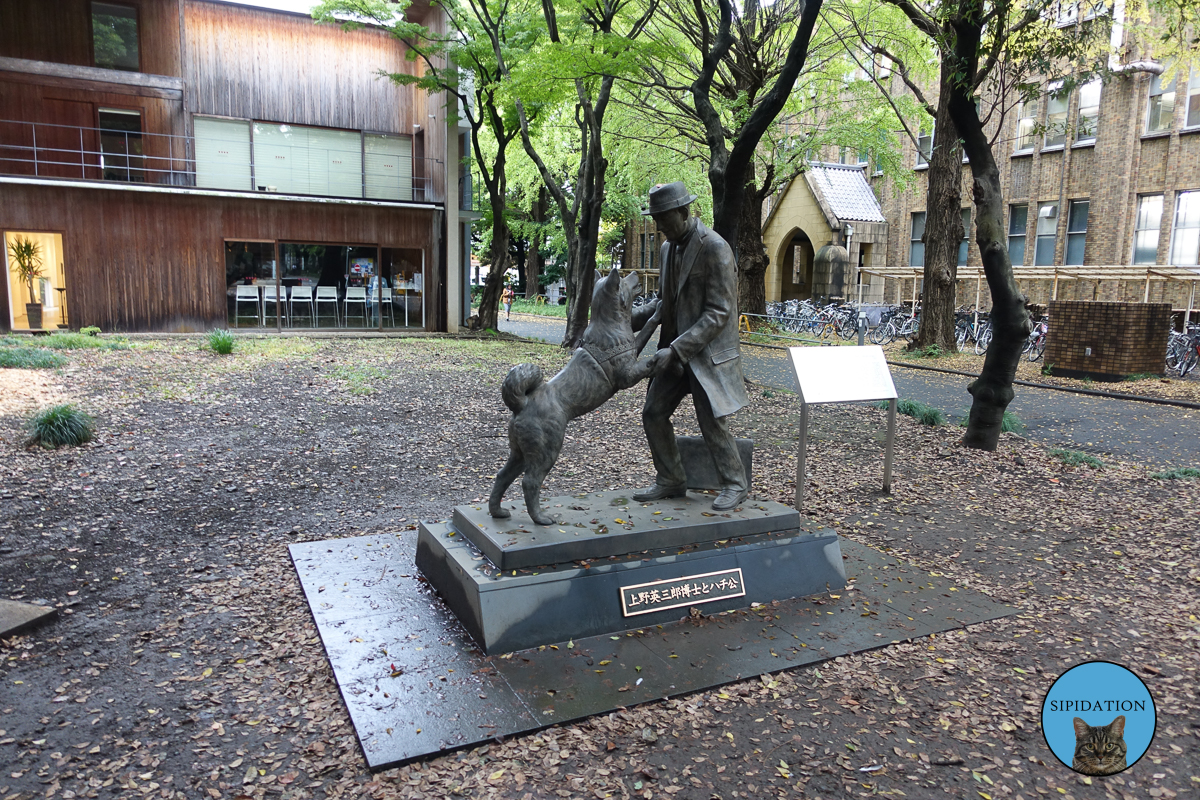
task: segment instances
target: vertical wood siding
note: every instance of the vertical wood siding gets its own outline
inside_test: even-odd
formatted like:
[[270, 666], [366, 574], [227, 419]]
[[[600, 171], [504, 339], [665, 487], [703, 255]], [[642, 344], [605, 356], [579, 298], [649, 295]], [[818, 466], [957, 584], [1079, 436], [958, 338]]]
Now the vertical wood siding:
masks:
[[[0, 231], [55, 231], [63, 234], [68, 315], [73, 327], [96, 325], [107, 331], [200, 331], [227, 325], [224, 240], [261, 239], [337, 244], [361, 244], [426, 250], [426, 286], [440, 283], [433, 241], [435, 211], [203, 196], [28, 185], [0, 184]], [[429, 329], [435, 329], [441, 296], [427, 296]]]

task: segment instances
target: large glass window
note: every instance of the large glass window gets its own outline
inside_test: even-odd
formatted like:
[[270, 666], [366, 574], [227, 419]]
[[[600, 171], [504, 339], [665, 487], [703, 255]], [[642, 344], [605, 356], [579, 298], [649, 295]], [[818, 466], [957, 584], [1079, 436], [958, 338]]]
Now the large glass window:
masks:
[[923, 239], [926, 221], [926, 212], [916, 212], [912, 214], [910, 245], [910, 267], [924, 267], [925, 246]]
[[93, 62], [96, 67], [139, 72], [139, 59], [137, 9], [130, 6], [92, 1], [91, 6], [93, 48]]
[[[62, 235], [55, 233], [5, 231], [2, 240], [3, 249], [0, 253], [0, 267], [6, 267], [8, 294], [9, 324], [13, 330], [52, 330], [69, 327], [70, 322], [67, 312], [67, 294], [64, 269], [65, 254]], [[23, 281], [18, 272], [19, 263], [24, 263], [34, 268], [35, 276], [27, 275]]]
[[1185, 123], [1186, 128], [1200, 127], [1200, 65], [1194, 65], [1191, 70], [1188, 86], [1187, 109]]
[[378, 134], [365, 134], [363, 138], [364, 158], [364, 176], [365, 196], [369, 198], [412, 201], [412, 137]]
[[1064, 264], [1069, 265], [1083, 265], [1086, 240], [1088, 214], [1090, 202], [1086, 200], [1073, 200], [1070, 204], [1068, 219], [1067, 236]]
[[1200, 190], [1178, 193], [1176, 201], [1175, 219], [1172, 234], [1171, 256], [1170, 263], [1183, 266], [1200, 266]]
[[141, 116], [139, 111], [112, 109], [100, 109], [98, 113], [100, 131], [101, 169], [103, 179], [133, 182], [144, 182]]
[[239, 190], [253, 190], [252, 179], [250, 125], [249, 121], [224, 119], [196, 116], [194, 120], [196, 183], [197, 187]]
[[1035, 256], [1034, 265], [1054, 265], [1055, 257], [1059, 203], [1041, 203], [1038, 208], [1038, 216], [1036, 230]]
[[1163, 205], [1163, 194], [1139, 196], [1135, 228], [1133, 264], [1156, 264], [1157, 260]]
[[966, 265], [968, 257], [971, 225], [971, 209], [962, 209], [963, 237], [959, 247], [957, 264], [960, 266]]
[[1018, 109], [1017, 131], [1015, 152], [1020, 153], [1032, 151], [1035, 147], [1036, 139], [1035, 133], [1036, 121], [1037, 99], [1033, 98], [1022, 102]]
[[1079, 92], [1079, 106], [1075, 134], [1075, 143], [1082, 144], [1095, 142], [1097, 135], [1097, 127], [1101, 94], [1102, 81], [1098, 78], [1081, 86]]
[[1027, 224], [1028, 204], [1010, 205], [1008, 240], [1008, 251], [1011, 263], [1016, 267], [1024, 264], [1027, 234]]
[[1175, 95], [1175, 78], [1164, 84], [1161, 75], [1154, 75], [1150, 85], [1146, 129], [1148, 133], [1167, 131], [1171, 128], [1174, 113]]
[[1044, 142], [1046, 148], [1065, 146], [1067, 135], [1067, 124], [1070, 92], [1064, 89], [1063, 80], [1050, 83], [1047, 88], [1046, 128]]
[[363, 197], [362, 146], [361, 132], [334, 130], [295, 125], [254, 122], [253, 127], [254, 183], [259, 191], [326, 196]]

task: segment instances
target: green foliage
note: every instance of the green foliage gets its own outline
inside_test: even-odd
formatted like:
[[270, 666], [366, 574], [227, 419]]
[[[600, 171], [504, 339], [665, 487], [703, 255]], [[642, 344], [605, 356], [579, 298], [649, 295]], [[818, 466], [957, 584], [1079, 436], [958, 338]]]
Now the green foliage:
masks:
[[95, 349], [120, 350], [130, 349], [131, 345], [123, 339], [113, 340], [105, 340], [81, 333], [55, 333], [47, 337], [39, 337], [34, 341], [34, 345], [56, 350]]
[[1057, 448], [1049, 450], [1049, 455], [1056, 458], [1064, 464], [1071, 467], [1086, 466], [1095, 469], [1101, 469], [1104, 463], [1099, 459], [1089, 454], [1079, 451]]
[[[934, 427], [947, 425], [947, 418], [943, 411], [921, 402], [901, 397], [897, 402], [897, 413], [910, 416], [922, 424]], [[888, 401], [880, 401], [872, 405], [885, 411], [889, 405]]]
[[229, 354], [233, 352], [235, 342], [232, 334], [229, 330], [215, 329], [208, 333], [206, 341], [209, 348], [216, 353], [224, 355]]
[[102, 332], [100, 328], [95, 326], [88, 326], [80, 329], [79, 333], [83, 335], [95, 337], [99, 336]]
[[61, 356], [38, 347], [16, 346], [0, 347], [0, 368], [43, 369], [60, 367], [66, 364], [67, 360]]
[[334, 368], [332, 375], [335, 379], [344, 382], [348, 391], [352, 394], [362, 396], [374, 394], [377, 390], [374, 384], [385, 377], [385, 373], [377, 368], [357, 365], [345, 365]]
[[1154, 479], [1167, 480], [1193, 479], [1200, 478], [1200, 469], [1187, 467], [1152, 473], [1149, 476]]
[[27, 425], [30, 434], [27, 444], [32, 445], [40, 445], [47, 448], [57, 448], [63, 446], [78, 446], [91, 440], [96, 432], [93, 418], [69, 404], [55, 405], [35, 415]]
[[1123, 382], [1135, 382], [1144, 380], [1157, 379], [1161, 377], [1160, 375], [1153, 373], [1135, 373], [1127, 375], [1123, 378]]
[[1041, 370], [1041, 374], [1045, 376], [1053, 376], [1053, 369], [1055, 365], [1051, 362], [1047, 362], [1043, 364]]
[[26, 283], [31, 301], [34, 300], [33, 280], [44, 277], [43, 263], [40, 244], [26, 237], [16, 236], [8, 246], [8, 250], [11, 261], [11, 270], [20, 282]]
[[1026, 428], [1026, 426], [1016, 413], [1006, 410], [1004, 413], [1001, 426], [1001, 432], [1022, 433]]
[[907, 358], [933, 358], [933, 359], [945, 357], [952, 354], [945, 352], [938, 344], [931, 344], [915, 350], [902, 352], [902, 355]]

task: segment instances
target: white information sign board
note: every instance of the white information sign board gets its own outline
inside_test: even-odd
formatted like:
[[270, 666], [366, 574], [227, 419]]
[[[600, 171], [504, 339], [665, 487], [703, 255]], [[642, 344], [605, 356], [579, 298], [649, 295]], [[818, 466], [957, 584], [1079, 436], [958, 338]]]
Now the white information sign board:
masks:
[[836, 347], [788, 347], [801, 399], [800, 440], [796, 484], [796, 508], [801, 511], [807, 474], [806, 459], [810, 406], [814, 404], [889, 400], [883, 488], [890, 493], [896, 418], [896, 389], [882, 348], [878, 346], [840, 346]]

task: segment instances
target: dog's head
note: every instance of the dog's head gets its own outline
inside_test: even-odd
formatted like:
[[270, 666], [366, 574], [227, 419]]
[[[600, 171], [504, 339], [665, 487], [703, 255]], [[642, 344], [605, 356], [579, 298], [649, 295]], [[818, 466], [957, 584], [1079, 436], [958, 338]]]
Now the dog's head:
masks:
[[633, 301], [639, 289], [639, 278], [634, 272], [624, 279], [620, 279], [619, 270], [614, 267], [606, 278], [598, 269], [595, 273], [595, 284], [591, 306], [591, 317], [610, 320], [630, 317]]

